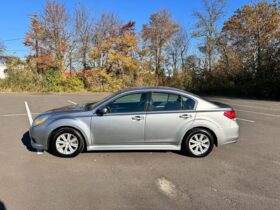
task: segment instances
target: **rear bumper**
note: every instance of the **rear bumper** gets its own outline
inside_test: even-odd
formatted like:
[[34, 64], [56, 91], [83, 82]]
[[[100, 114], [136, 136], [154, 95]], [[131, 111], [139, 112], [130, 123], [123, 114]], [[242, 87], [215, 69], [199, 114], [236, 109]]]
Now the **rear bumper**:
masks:
[[218, 140], [218, 146], [234, 143], [236, 143], [238, 140], [240, 131], [238, 123], [234, 121], [234, 123], [232, 123], [230, 127], [226, 128], [221, 128], [222, 133], [221, 131], [223, 137]]
[[235, 143], [238, 141], [238, 137], [234, 138], [229, 138], [222, 142], [222, 144], [220, 144], [220, 146], [223, 145]]

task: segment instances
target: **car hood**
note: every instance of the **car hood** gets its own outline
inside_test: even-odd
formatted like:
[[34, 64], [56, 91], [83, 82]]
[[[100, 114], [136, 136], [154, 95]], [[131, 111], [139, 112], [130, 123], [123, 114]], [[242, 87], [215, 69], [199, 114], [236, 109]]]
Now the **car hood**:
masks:
[[55, 113], [66, 112], [76, 112], [85, 111], [86, 109], [86, 105], [84, 104], [80, 105], [74, 105], [66, 106], [50, 110], [49, 110], [44, 113], [49, 114]]

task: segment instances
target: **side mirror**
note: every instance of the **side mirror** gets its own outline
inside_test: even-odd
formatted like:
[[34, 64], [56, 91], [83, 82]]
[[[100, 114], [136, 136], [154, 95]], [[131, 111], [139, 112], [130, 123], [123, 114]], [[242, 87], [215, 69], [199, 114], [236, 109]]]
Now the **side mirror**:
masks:
[[102, 115], [100, 116], [107, 114], [108, 112], [108, 110], [105, 106], [104, 108], [100, 108], [102, 109], [97, 110], [97, 114]]

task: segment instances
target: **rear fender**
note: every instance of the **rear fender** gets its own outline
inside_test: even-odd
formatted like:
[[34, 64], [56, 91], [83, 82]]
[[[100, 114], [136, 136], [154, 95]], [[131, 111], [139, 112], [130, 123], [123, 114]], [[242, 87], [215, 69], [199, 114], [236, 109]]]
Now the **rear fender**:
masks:
[[211, 120], [206, 118], [207, 119], [196, 119], [192, 124], [190, 128], [186, 131], [184, 133], [181, 137], [180, 145], [181, 145], [183, 140], [184, 140], [185, 134], [190, 130], [194, 128], [200, 127], [204, 127], [209, 129], [213, 131], [215, 134], [217, 138], [218, 146], [219, 144], [219, 138], [220, 140], [223, 136], [221, 129], [218, 125], [218, 124]]

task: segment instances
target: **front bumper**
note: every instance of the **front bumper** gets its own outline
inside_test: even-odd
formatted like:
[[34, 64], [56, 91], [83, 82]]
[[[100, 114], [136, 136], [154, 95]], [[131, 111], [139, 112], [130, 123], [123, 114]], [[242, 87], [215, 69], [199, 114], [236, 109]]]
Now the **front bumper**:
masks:
[[45, 135], [45, 130], [43, 126], [32, 126], [31, 128], [30, 126], [29, 133], [30, 137], [31, 145], [34, 149], [43, 150], [47, 150], [48, 148], [48, 139], [46, 133]]
[[44, 145], [39, 144], [38, 145], [32, 137], [31, 139], [31, 145], [34, 149], [41, 150], [45, 150], [46, 149]]

